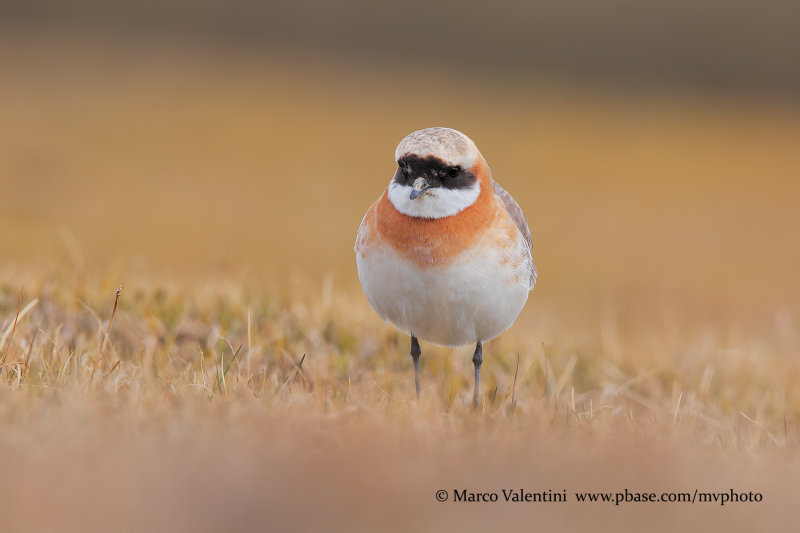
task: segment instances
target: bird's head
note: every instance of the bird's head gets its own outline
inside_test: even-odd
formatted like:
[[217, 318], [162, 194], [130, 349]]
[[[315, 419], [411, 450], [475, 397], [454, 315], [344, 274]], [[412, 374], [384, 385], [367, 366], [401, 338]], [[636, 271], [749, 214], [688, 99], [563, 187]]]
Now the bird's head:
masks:
[[485, 162], [473, 141], [460, 132], [449, 128], [435, 127], [413, 132], [404, 138], [398, 146], [395, 155], [397, 169], [388, 190], [389, 199], [397, 210], [407, 215], [422, 218], [440, 218], [456, 214], [473, 204], [480, 194], [480, 177], [483, 172], [489, 173]]

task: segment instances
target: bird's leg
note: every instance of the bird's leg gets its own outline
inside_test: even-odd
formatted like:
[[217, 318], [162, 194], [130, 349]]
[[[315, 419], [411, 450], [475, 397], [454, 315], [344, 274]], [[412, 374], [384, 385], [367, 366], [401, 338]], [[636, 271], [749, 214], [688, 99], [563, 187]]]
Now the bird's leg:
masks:
[[481, 341], [478, 341], [476, 347], [473, 357], [473, 361], [475, 369], [475, 381], [473, 403], [473, 410], [477, 410], [478, 406], [479, 391], [480, 385], [480, 374], [481, 366], [483, 361], [482, 352], [482, 345]]
[[419, 399], [421, 394], [420, 381], [419, 356], [420, 358], [421, 352], [420, 346], [416, 337], [413, 334], [411, 337], [411, 348], [410, 353], [413, 360], [414, 365], [415, 377], [415, 382], [417, 399]]

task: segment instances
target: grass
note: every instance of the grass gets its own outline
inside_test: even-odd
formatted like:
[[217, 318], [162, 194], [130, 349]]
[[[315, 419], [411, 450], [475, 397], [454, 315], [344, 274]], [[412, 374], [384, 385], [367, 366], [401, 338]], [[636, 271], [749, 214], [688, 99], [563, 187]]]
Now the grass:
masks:
[[[313, 399], [324, 414], [355, 406], [378, 413], [398, 407], [416, 409], [407, 337], [380, 321], [357, 293], [326, 288], [327, 296], [311, 287], [290, 295], [249, 287], [243, 280], [224, 287], [203, 287], [200, 295], [186, 288], [130, 287], [123, 292], [103, 291], [97, 286], [74, 287], [46, 277], [12, 302], [13, 287], [4, 286], [1, 331], [4, 387], [24, 397], [67, 390], [118, 395], [135, 401], [140, 394], [186, 395], [212, 402], [245, 395], [267, 405], [291, 403], [296, 396]], [[559, 338], [558, 327], [522, 332], [514, 329], [487, 346], [487, 365], [480, 412], [485, 416], [511, 420], [517, 417], [534, 420], [554, 431], [581, 434], [607, 430], [611, 421], [633, 428], [647, 426], [668, 438], [687, 437], [723, 450], [755, 450], [786, 447], [794, 442], [789, 429], [794, 426], [800, 394], [793, 386], [800, 367], [794, 359], [797, 331], [785, 330], [783, 339], [723, 330], [711, 323], [677, 332], [675, 323], [644, 329], [606, 316], [595, 331], [575, 331], [572, 338]], [[434, 416], [467, 416], [472, 376], [468, 352], [423, 345], [423, 404]]]
[[[0, 370], [2, 449], [6, 457], [17, 457], [4, 484], [15, 507], [35, 506], [41, 497], [48, 499], [48, 513], [23, 513], [11, 521], [21, 527], [101, 528], [102, 522], [137, 513], [125, 526], [133, 530], [155, 523], [182, 530], [271, 525], [368, 529], [379, 527], [403, 529], [413, 522], [400, 508], [412, 508], [434, 528], [446, 508], [466, 528], [524, 523], [517, 510], [495, 506], [476, 518], [472, 509], [436, 507], [433, 492], [441, 487], [486, 490], [523, 487], [532, 490], [752, 490], [764, 492], [766, 502], [730, 525], [743, 530], [766, 523], [779, 528], [790, 512], [781, 499], [797, 477], [797, 416], [800, 411], [796, 330], [792, 342], [725, 332], [716, 323], [676, 330], [675, 323], [648, 331], [606, 318], [597, 328], [560, 336], [558, 327], [509, 332], [487, 346], [480, 413], [471, 413], [471, 370], [468, 350], [450, 350], [423, 344], [421, 401], [416, 402], [407, 339], [377, 319], [358, 293], [310, 284], [289, 295], [243, 280], [192, 288], [126, 285], [116, 306], [114, 285], [78, 284], [51, 273], [32, 280], [21, 294], [12, 284], [0, 287], [4, 362]], [[667, 529], [712, 515], [721, 524], [743, 510], [685, 507], [677, 518], [668, 505], [625, 510], [632, 528], [660, 515]], [[575, 527], [598, 509], [575, 503], [570, 515], [553, 506], [541, 511], [541, 520], [552, 527]], [[14, 474], [33, 492], [15, 490]], [[368, 509], [355, 518], [349, 509], [363, 505]], [[87, 519], [91, 501], [103, 508]], [[311, 504], [319, 518], [304, 515]]]

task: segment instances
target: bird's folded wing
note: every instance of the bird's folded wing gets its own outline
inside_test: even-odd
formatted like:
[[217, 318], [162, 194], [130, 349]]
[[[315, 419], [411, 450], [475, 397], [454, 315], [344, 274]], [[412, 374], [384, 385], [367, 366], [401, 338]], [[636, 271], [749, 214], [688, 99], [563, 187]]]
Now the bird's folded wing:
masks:
[[528, 254], [531, 258], [531, 265], [530, 288], [533, 289], [537, 276], [537, 270], [534, 262], [532, 259], [532, 240], [530, 230], [522, 210], [512, 196], [496, 182], [492, 179], [494, 194], [500, 199], [509, 215], [516, 225], [527, 245]]

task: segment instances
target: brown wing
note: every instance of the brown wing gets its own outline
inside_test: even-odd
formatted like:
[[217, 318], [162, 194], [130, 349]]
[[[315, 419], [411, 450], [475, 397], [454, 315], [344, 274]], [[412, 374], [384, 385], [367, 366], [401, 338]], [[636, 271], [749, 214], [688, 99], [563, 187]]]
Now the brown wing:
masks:
[[530, 288], [533, 289], [537, 276], [537, 270], [534, 262], [532, 258], [532, 240], [530, 230], [522, 210], [512, 196], [497, 183], [493, 180], [493, 189], [494, 193], [502, 202], [507, 212], [516, 225], [527, 245], [527, 250], [531, 265]]

